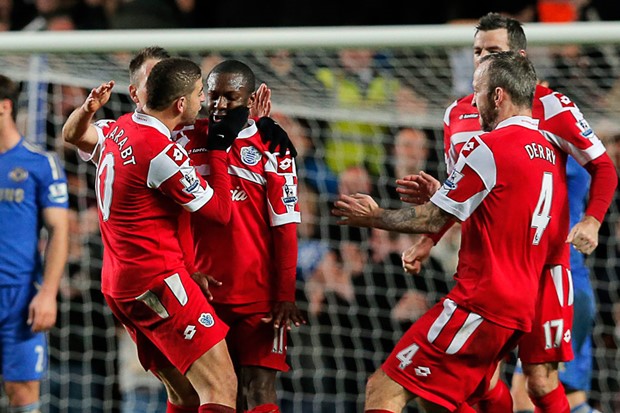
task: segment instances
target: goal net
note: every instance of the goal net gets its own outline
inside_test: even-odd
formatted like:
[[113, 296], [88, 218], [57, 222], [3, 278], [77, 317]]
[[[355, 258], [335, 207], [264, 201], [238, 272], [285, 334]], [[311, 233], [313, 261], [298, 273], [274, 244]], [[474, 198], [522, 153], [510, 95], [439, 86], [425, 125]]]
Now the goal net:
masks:
[[[399, 254], [414, 242], [414, 237], [337, 226], [329, 211], [337, 192], [371, 192], [384, 206], [401, 207], [394, 189], [395, 178], [422, 170], [444, 179], [442, 118], [445, 108], [456, 98], [471, 92], [473, 26], [422, 26], [321, 28], [42, 33], [6, 33], [0, 43], [0, 72], [22, 83], [18, 126], [30, 140], [60, 154], [68, 175], [71, 195], [71, 239], [70, 262], [61, 287], [58, 324], [50, 334], [50, 371], [44, 392], [45, 412], [116, 412], [122, 400], [141, 398], [155, 407], [161, 395], [158, 384], [142, 375], [131, 346], [115, 323], [100, 294], [101, 247], [95, 203], [93, 165], [77, 161], [75, 151], [62, 143], [61, 128], [68, 114], [82, 103], [90, 89], [107, 80], [116, 80], [115, 94], [97, 118], [114, 118], [134, 109], [127, 93], [129, 59], [137, 49], [155, 44], [200, 63], [205, 74], [222, 59], [233, 58], [245, 61], [272, 90], [273, 116], [286, 128], [298, 150], [299, 195], [303, 222], [299, 227], [298, 304], [308, 315], [308, 325], [291, 330], [288, 351], [291, 370], [279, 376], [278, 393], [284, 412], [361, 412], [366, 378], [377, 369], [407, 327], [451, 287], [459, 241], [458, 230], [451, 232], [437, 245], [419, 278], [404, 274]], [[620, 79], [620, 30], [617, 26], [598, 22], [567, 25], [526, 25], [530, 54], [540, 78], [575, 100], [616, 161], [620, 160]], [[616, 348], [620, 342], [619, 213], [620, 198], [616, 197], [601, 231], [599, 249], [588, 259], [597, 305], [591, 402], [605, 412], [620, 411], [619, 381], [620, 359]], [[512, 371], [509, 364], [504, 373], [508, 379]]]

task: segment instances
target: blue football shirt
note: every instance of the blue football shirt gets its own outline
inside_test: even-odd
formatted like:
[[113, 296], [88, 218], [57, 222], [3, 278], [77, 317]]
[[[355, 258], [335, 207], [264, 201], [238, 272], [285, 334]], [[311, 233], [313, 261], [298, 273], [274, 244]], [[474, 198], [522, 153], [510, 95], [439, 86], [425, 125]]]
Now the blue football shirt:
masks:
[[42, 218], [43, 209], [53, 207], [68, 208], [68, 196], [66, 176], [56, 155], [42, 150], [28, 143], [22, 138], [16, 146], [4, 153], [0, 153], [0, 286], [13, 285], [22, 285], [41, 281], [42, 273], [41, 255], [39, 249], [39, 238], [43, 223]]

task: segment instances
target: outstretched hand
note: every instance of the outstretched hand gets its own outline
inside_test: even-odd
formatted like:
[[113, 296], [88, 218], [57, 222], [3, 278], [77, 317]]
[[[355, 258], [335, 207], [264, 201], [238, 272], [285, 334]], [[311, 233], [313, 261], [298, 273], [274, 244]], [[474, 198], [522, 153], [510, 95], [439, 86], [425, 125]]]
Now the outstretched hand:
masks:
[[253, 104], [250, 109], [250, 117], [255, 118], [259, 118], [267, 116], [270, 116], [272, 107], [271, 96], [271, 91], [264, 82], [262, 83], [256, 91], [255, 94], [255, 99]]
[[440, 187], [441, 183], [432, 176], [422, 171], [417, 175], [408, 175], [401, 179], [397, 179], [396, 182], [398, 186], [396, 190], [400, 195], [400, 199], [404, 202], [417, 205], [423, 204], [429, 201], [432, 196]]
[[274, 329], [277, 329], [281, 327], [286, 327], [287, 330], [291, 330], [293, 324], [297, 327], [307, 322], [294, 302], [284, 301], [279, 301], [275, 303], [271, 312], [268, 316], [261, 319], [262, 322], [266, 323], [273, 322]]
[[373, 221], [380, 208], [374, 199], [370, 195], [357, 193], [353, 195], [348, 195], [342, 194], [334, 204], [335, 209], [332, 209], [332, 214], [342, 218], [336, 222], [340, 225], [346, 225], [362, 227], [372, 227]]
[[92, 89], [89, 94], [82, 106], [83, 110], [88, 113], [94, 113], [104, 106], [108, 101], [111, 95], [111, 92], [115, 84], [113, 80], [102, 84], [96, 88]]

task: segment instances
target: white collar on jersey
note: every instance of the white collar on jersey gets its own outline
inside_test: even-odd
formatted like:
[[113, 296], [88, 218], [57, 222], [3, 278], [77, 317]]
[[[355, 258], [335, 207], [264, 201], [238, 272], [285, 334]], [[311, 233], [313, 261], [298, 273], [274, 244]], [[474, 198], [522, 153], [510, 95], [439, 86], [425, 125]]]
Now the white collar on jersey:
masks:
[[171, 134], [169, 129], [158, 119], [152, 116], [139, 112], [137, 110], [133, 113], [132, 118], [135, 123], [147, 126], [154, 128], [164, 135], [169, 139], [171, 138]]
[[240, 131], [238, 135], [238, 139], [242, 139], [249, 138], [255, 135], [258, 131], [255, 121], [252, 119], [248, 119], [248, 126]]
[[524, 127], [535, 130], [539, 129], [538, 128], [539, 121], [528, 116], [513, 116], [497, 124], [496, 129], [513, 125], [516, 125]]

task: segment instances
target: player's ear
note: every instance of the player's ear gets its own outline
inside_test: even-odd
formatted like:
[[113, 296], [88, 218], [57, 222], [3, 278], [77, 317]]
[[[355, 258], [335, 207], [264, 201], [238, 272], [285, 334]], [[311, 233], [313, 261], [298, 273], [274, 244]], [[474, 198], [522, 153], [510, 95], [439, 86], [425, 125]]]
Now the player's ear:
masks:
[[179, 113], [183, 113], [186, 108], [187, 104], [187, 100], [185, 96], [180, 96], [182, 97], [177, 98], [175, 102], [176, 108], [177, 109]]
[[139, 100], [137, 94], [137, 89], [135, 85], [130, 84], [128, 90], [129, 88], [129, 93], [130, 97], [135, 104], [137, 105], [139, 104]]

